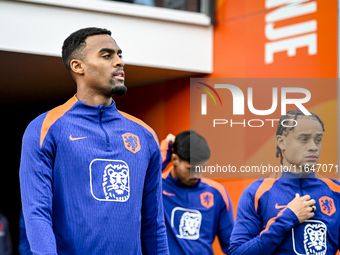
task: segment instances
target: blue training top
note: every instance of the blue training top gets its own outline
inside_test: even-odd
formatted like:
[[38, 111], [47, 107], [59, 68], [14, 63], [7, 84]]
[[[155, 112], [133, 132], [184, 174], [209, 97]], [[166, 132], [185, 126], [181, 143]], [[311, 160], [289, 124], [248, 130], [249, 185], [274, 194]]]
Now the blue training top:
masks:
[[[227, 253], [230, 242], [230, 237], [234, 222], [232, 206], [229, 196], [223, 185], [208, 178], [202, 178], [199, 182], [192, 186], [185, 185], [177, 178], [173, 178], [170, 173], [173, 168], [170, 168], [163, 173], [163, 196], [165, 216], [170, 254], [177, 255], [194, 255], [198, 254], [213, 255], [212, 242], [218, 237], [223, 252]], [[171, 154], [171, 147], [166, 141], [162, 141], [161, 145], [163, 162], [163, 169], [171, 157], [166, 155]]]
[[23, 139], [20, 173], [21, 192], [27, 235], [33, 254], [102, 254], [132, 255], [143, 254], [168, 254], [168, 250], [162, 203], [161, 176], [161, 158], [157, 136], [151, 128], [138, 119], [117, 110], [114, 102], [109, 106], [92, 106], [84, 104], [74, 96], [63, 105], [41, 115], [31, 122], [25, 132]]
[[[317, 175], [313, 172], [306, 174], [298, 174], [287, 172], [283, 172], [280, 179], [274, 176], [256, 181], [246, 188], [239, 201], [235, 226], [232, 233], [231, 239], [230, 254], [239, 255], [284, 255], [288, 254], [331, 255], [335, 255], [339, 247], [340, 221], [340, 182]], [[294, 197], [297, 192], [300, 196], [309, 195], [316, 201], [316, 208], [315, 215], [311, 218], [300, 224], [298, 219], [294, 212], [286, 206]]]

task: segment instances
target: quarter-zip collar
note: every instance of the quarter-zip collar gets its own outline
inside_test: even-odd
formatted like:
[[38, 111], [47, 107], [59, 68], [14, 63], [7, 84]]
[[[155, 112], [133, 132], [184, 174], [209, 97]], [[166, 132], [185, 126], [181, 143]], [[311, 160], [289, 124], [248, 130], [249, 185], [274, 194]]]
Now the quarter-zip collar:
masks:
[[196, 188], [200, 185], [201, 181], [200, 178], [198, 182], [193, 185], [186, 185], [179, 180], [179, 178], [173, 177], [171, 175], [171, 171], [166, 178], [173, 182], [176, 186], [186, 188]]
[[311, 178], [315, 178], [315, 174], [314, 171], [312, 171], [308, 173], [301, 173], [287, 172], [283, 172], [281, 178], [291, 178], [295, 179], [298, 178], [302, 179]]
[[75, 110], [79, 109], [83, 111], [84, 118], [88, 118], [93, 119], [99, 121], [98, 117], [100, 116], [102, 122], [112, 121], [113, 119], [118, 118], [120, 117], [120, 113], [118, 111], [116, 107], [115, 101], [112, 101], [112, 104], [108, 106], [101, 105], [95, 106], [89, 105], [79, 100], [78, 100], [75, 106]]

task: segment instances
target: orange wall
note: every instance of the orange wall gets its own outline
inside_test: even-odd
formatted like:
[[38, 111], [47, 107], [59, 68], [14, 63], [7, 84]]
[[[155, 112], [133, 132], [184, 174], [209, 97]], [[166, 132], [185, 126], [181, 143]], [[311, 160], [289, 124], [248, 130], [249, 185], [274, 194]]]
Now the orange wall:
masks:
[[128, 88], [128, 92], [124, 97], [115, 99], [118, 108], [143, 120], [143, 121], [154, 129], [158, 136], [159, 140], [164, 139], [168, 133], [172, 133], [175, 135], [184, 130], [190, 129], [190, 78], [186, 78], [170, 82], [134, 88]]

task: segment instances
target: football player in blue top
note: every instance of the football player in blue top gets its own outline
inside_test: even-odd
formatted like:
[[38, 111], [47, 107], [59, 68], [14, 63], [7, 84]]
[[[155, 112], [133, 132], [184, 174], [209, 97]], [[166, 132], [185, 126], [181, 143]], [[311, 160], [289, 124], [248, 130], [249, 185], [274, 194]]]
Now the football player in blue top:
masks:
[[324, 131], [324, 124], [316, 114], [305, 115], [299, 110], [290, 111], [280, 119], [276, 135], [277, 139], [277, 157], [280, 156], [284, 171], [280, 173], [275, 173], [270, 177], [257, 180], [245, 189], [239, 201], [235, 225], [231, 237], [230, 254], [239, 255], [289, 255], [299, 254], [320, 255], [335, 255], [339, 249], [340, 217], [340, 182], [320, 176], [315, 171], [321, 151], [321, 147]]
[[207, 141], [193, 130], [182, 132], [175, 137], [169, 133], [166, 140], [162, 141], [161, 145], [163, 162], [163, 169], [171, 161], [173, 166], [163, 172], [163, 199], [170, 254], [179, 255], [203, 254], [206, 255], [213, 254], [212, 243], [217, 235], [223, 252], [227, 254], [230, 236], [234, 223], [232, 207], [229, 196], [224, 186], [217, 182], [206, 178], [201, 178], [201, 172], [196, 170], [202, 167], [206, 166], [210, 157], [210, 150]]
[[169, 254], [163, 213], [161, 182], [161, 155], [157, 136], [151, 128], [138, 119], [118, 110], [112, 98], [115, 95], [124, 95], [126, 91], [124, 83], [125, 74], [123, 68], [122, 51], [113, 38], [110, 31], [105, 29], [91, 27], [78, 30], [70, 35], [64, 42], [62, 53], [64, 64], [77, 84], [77, 94], [64, 104], [40, 115], [29, 124], [23, 138], [20, 171], [20, 178], [23, 212], [28, 241], [33, 254], [63, 255], [78, 254], [122, 255]]

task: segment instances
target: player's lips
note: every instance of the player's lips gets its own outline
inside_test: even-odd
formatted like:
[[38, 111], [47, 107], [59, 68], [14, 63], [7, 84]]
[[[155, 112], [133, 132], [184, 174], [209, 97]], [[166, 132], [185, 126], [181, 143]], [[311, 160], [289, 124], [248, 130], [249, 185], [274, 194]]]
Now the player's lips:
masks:
[[316, 155], [309, 155], [305, 157], [306, 159], [312, 161], [316, 161], [318, 158], [318, 156]]
[[115, 73], [114, 74], [113, 76], [115, 79], [124, 80], [125, 75], [124, 71], [119, 71]]
[[196, 183], [200, 180], [198, 179], [190, 179], [190, 182], [192, 183]]

